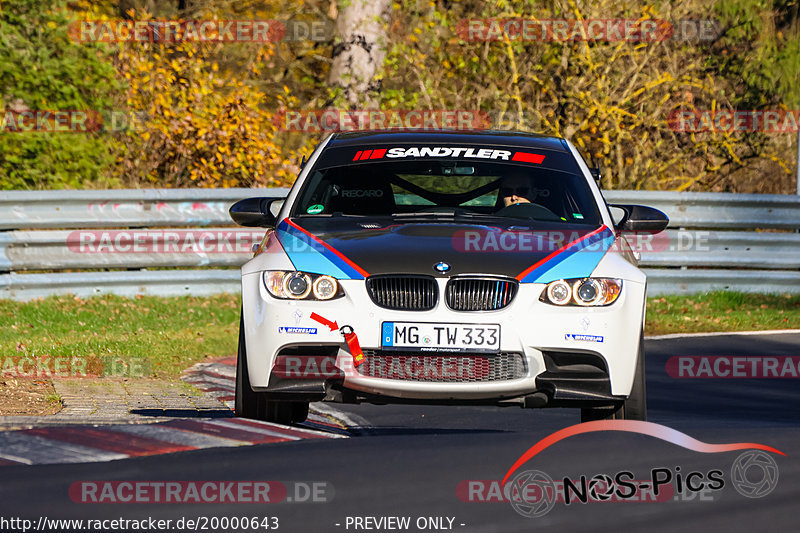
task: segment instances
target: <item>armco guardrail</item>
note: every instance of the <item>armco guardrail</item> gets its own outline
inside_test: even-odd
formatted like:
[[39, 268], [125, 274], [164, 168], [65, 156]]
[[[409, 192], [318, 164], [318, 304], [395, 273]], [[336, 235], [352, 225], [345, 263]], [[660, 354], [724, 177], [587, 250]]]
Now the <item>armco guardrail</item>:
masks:
[[[161, 189], [151, 190], [69, 191], [9, 191], [0, 193], [0, 297], [24, 300], [55, 294], [75, 294], [81, 296], [103, 293], [173, 295], [203, 295], [239, 291], [239, 266], [251, 256], [251, 246], [264, 233], [258, 229], [236, 228], [228, 217], [228, 207], [237, 200], [252, 196], [284, 196], [288, 189]], [[757, 292], [800, 292], [800, 198], [795, 196], [637, 191], [606, 191], [608, 203], [648, 205], [663, 210], [672, 220], [666, 233], [634, 243], [641, 253], [641, 265], [648, 272], [649, 294], [689, 293], [723, 289]]]
[[[143, 189], [139, 190], [41, 191], [0, 191], [0, 230], [66, 228], [93, 228], [116, 227], [144, 228], [149, 227], [197, 227], [232, 224], [227, 212], [230, 205], [237, 200], [252, 194], [259, 189]], [[261, 191], [270, 194], [285, 195], [288, 189], [268, 189]]]
[[717, 229], [773, 229], [796, 230], [800, 227], [800, 196], [790, 195], [737, 194], [725, 193], [688, 193], [653, 191], [608, 191], [603, 194], [610, 203], [647, 205], [662, 210], [670, 217], [670, 227]]
[[[225, 227], [215, 227], [196, 230], [148, 229], [109, 230], [105, 229], [63, 230], [29, 230], [0, 232], [0, 250], [5, 250], [4, 261], [7, 269], [14, 271], [114, 268], [193, 267], [221, 267], [240, 266], [252, 251], [252, 244], [260, 242], [265, 230]], [[105, 253], [113, 247], [114, 253]]]

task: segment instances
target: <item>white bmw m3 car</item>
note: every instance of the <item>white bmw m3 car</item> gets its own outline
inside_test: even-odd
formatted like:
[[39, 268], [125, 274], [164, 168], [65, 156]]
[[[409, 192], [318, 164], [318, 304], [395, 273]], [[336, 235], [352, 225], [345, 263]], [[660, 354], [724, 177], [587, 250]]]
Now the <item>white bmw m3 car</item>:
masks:
[[307, 417], [309, 402], [517, 405], [530, 408], [573, 407], [581, 410], [582, 419], [646, 419], [645, 373], [642, 337], [645, 312], [646, 280], [624, 235], [628, 232], [660, 232], [669, 223], [663, 212], [643, 206], [608, 206], [581, 154], [567, 140], [524, 133], [488, 132], [366, 132], [334, 134], [321, 143], [306, 164], [286, 198], [247, 198], [230, 207], [231, 217], [241, 225], [267, 228], [253, 258], [242, 267], [242, 313], [239, 340], [235, 408], [238, 416], [283, 423], [301, 422]]

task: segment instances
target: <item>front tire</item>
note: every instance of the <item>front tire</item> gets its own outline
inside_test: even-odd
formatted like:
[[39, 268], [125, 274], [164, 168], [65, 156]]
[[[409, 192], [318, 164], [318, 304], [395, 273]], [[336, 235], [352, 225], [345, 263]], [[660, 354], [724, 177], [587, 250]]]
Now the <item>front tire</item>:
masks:
[[633, 385], [629, 397], [622, 402], [610, 407], [586, 408], [581, 408], [581, 422], [586, 422], [598, 420], [630, 420], [647, 421], [645, 357], [642, 333], [640, 339]]
[[309, 402], [303, 401], [283, 401], [269, 400], [265, 393], [253, 391], [250, 384], [247, 362], [243, 314], [240, 320], [236, 374], [235, 403], [235, 416], [282, 424], [300, 423], [307, 419], [309, 407]]
[[238, 348], [235, 387], [235, 407], [234, 409], [236, 416], [246, 418], [259, 419], [259, 407], [264, 401], [260, 394], [251, 389], [250, 384], [246, 358], [246, 350], [243, 317], [241, 315], [238, 342]]

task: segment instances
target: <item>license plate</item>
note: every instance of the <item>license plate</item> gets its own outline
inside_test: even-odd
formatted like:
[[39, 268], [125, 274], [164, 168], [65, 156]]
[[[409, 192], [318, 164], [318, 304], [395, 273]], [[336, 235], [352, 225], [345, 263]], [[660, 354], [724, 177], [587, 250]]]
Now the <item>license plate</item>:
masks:
[[382, 322], [382, 348], [387, 349], [411, 349], [425, 351], [499, 352], [500, 347], [500, 324], [462, 324], [438, 323]]

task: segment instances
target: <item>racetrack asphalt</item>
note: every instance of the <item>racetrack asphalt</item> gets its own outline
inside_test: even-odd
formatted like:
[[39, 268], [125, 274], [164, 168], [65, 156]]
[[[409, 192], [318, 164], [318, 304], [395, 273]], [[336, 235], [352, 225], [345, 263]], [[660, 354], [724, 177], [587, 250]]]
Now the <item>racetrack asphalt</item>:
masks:
[[[690, 379], [671, 377], [665, 367], [672, 356], [798, 357], [800, 333], [760, 335], [733, 335], [651, 339], [646, 341], [649, 421], [673, 428], [705, 443], [757, 443], [776, 448], [787, 455], [764, 452], [777, 466], [778, 478], [760, 478], [758, 464], [747, 473], [746, 480], [774, 490], [761, 497], [745, 497], [734, 488], [737, 464], [742, 465], [743, 450], [709, 453], [694, 451], [656, 437], [620, 431], [604, 431], [571, 436], [550, 446], [522, 466], [518, 472], [537, 470], [557, 481], [630, 471], [636, 480], [649, 480], [655, 468], [673, 476], [666, 501], [555, 502], [547, 514], [529, 518], [518, 513], [508, 501], [464, 501], [471, 495], [463, 487], [473, 487], [472, 500], [490, 496], [492, 484], [476, 484], [477, 480], [500, 480], [523, 452], [548, 435], [580, 422], [578, 412], [564, 409], [526, 410], [517, 408], [344, 405], [334, 407], [352, 422], [354, 438], [310, 440], [232, 448], [217, 448], [88, 464], [4, 466], [0, 486], [0, 517], [94, 519], [128, 518], [277, 517], [281, 531], [392, 531], [396, 530], [521, 531], [556, 529], [563, 531], [606, 531], [614, 529], [662, 531], [693, 529], [703, 531], [800, 531], [797, 503], [800, 498], [800, 392], [797, 379]], [[73, 483], [89, 480], [147, 481], [264, 480], [284, 482], [292, 499], [302, 483], [324, 482], [327, 502], [229, 503], [75, 503], [68, 492]], [[718, 490], [690, 491], [685, 482], [678, 488], [677, 475], [708, 481], [713, 470], [720, 471], [725, 485]], [[365, 517], [410, 517], [408, 529], [365, 528], [376, 524]], [[444, 521], [418, 527], [426, 517], [444, 517]]]

